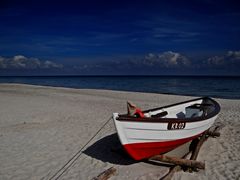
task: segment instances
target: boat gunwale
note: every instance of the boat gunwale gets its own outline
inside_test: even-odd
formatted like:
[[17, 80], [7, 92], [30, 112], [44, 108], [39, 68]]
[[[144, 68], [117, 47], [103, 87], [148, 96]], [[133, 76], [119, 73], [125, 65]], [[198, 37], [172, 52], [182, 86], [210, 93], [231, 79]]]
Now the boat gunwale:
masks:
[[160, 107], [147, 110], [143, 111], [143, 113], [147, 113], [151, 111], [156, 111], [162, 109], [171, 107], [187, 103], [199, 100], [208, 100], [212, 101], [215, 108], [214, 111], [213, 111], [205, 116], [188, 118], [161, 118], [147, 117], [139, 118], [128, 116], [127, 114], [119, 115], [116, 119], [116, 120], [121, 121], [135, 122], [142, 123], [160, 123], [179, 122], [184, 122], [189, 123], [194, 122], [207, 120], [215, 116], [219, 113], [221, 108], [220, 107], [219, 103], [217, 102], [213, 99], [209, 97], [200, 97], [202, 98], [198, 98], [181, 102], [173, 104]]

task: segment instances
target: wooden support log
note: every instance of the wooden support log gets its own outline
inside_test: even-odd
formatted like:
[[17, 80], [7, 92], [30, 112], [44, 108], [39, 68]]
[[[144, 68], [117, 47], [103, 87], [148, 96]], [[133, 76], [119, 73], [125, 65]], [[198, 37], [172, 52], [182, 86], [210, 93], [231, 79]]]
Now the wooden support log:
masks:
[[207, 141], [207, 135], [206, 137], [207, 132], [205, 132], [201, 137], [196, 146], [192, 153], [191, 158], [190, 156], [190, 160], [196, 160], [201, 147], [205, 141], [206, 139]]
[[208, 136], [215, 137], [220, 137], [220, 132], [209, 131], [207, 134]]
[[171, 163], [177, 165], [190, 167], [202, 169], [205, 169], [205, 163], [194, 160], [183, 159], [175, 157], [172, 157], [164, 155], [157, 155], [152, 157], [151, 156], [150, 160], [155, 160], [164, 162], [169, 163]]
[[[221, 127], [220, 126], [216, 126], [212, 128], [214, 129], [212, 130], [207, 131], [205, 135], [204, 134], [204, 138], [200, 141], [201, 140], [194, 141], [196, 140], [193, 140], [190, 146], [191, 147], [192, 147], [188, 153], [182, 158], [186, 158], [189, 153], [190, 155], [191, 151], [193, 151], [195, 151], [195, 153], [193, 152], [192, 153], [192, 155], [190, 159], [192, 158], [192, 160], [195, 159], [195, 161], [199, 152], [200, 148], [207, 138], [206, 135], [208, 136], [215, 137], [219, 137], [220, 135], [221, 134], [217, 131], [219, 131]], [[183, 168], [179, 165], [176, 165], [172, 167], [168, 173], [163, 177], [159, 179], [161, 180], [171, 180], [175, 172], [177, 172], [181, 170]], [[199, 146], [198, 148], [199, 149], [198, 152], [196, 150], [197, 148], [195, 147]], [[190, 168], [189, 168], [190, 172], [194, 169]], [[194, 170], [196, 170], [195, 168]], [[194, 155], [193, 154], [194, 153]]]
[[[200, 149], [205, 141], [207, 140], [209, 136], [213, 137], [217, 137], [215, 136], [219, 137], [221, 135], [219, 134], [221, 133], [217, 132], [219, 128], [218, 127], [217, 125], [214, 129], [215, 130], [210, 131], [212, 130], [208, 130], [205, 132], [203, 134], [200, 138], [200, 139], [197, 144], [193, 150], [192, 154], [190, 158], [190, 160], [196, 160], [199, 153]], [[194, 171], [192, 170], [197, 171], [197, 168], [190, 168], [188, 169], [190, 173], [191, 172]]]
[[[182, 168], [180, 165], [176, 165], [172, 167], [169, 171], [164, 177], [160, 178], [160, 180], [171, 180], [175, 172], [177, 172], [183, 169]], [[186, 153], [182, 158], [183, 159], [184, 159], [192, 152], [190, 151]]]
[[218, 125], [213, 131], [209, 130], [208, 130], [205, 132], [203, 134], [200, 138], [200, 139], [192, 153], [191, 158], [190, 156], [190, 160], [196, 160], [201, 147], [206, 140], [207, 140], [208, 136], [210, 136], [215, 137], [215, 136], [219, 137], [221, 135], [219, 134], [221, 133], [217, 132], [219, 128], [218, 129]]
[[112, 176], [116, 174], [116, 169], [113, 167], [110, 168], [104, 171], [96, 177], [95, 177], [91, 180], [107, 180], [108, 179]]

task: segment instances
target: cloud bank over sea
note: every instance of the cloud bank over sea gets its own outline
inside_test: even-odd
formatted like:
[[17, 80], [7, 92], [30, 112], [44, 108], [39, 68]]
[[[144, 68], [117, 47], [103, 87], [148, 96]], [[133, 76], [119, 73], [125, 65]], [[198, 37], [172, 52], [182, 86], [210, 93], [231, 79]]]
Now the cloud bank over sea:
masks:
[[94, 62], [84, 61], [83, 63], [75, 65], [74, 64], [68, 65], [63, 63], [61, 64], [54, 61], [47, 60], [43, 60], [33, 57], [28, 57], [21, 55], [16, 55], [12, 57], [4, 57], [0, 56], [0, 75], [15, 73], [19, 73], [24, 76], [24, 72], [29, 73], [34, 71], [37, 74], [43, 72], [48, 72], [52, 75], [122, 75], [240, 75], [238, 70], [240, 66], [240, 51], [229, 51], [222, 55], [217, 55], [197, 60], [182, 53], [170, 51], [166, 51], [161, 53], [149, 53], [144, 56], [113, 59], [104, 61]]
[[229, 51], [222, 55], [218, 55], [197, 59], [181, 53], [177, 52], [169, 51], [159, 53], [149, 53], [144, 56], [133, 57], [122, 59], [115, 60], [111, 60], [99, 63], [86, 63], [82, 65], [76, 66], [75, 65], [74, 69], [84, 72], [93, 72], [101, 74], [110, 74], [125, 75], [123, 74], [132, 75], [240, 75], [239, 71], [240, 65], [240, 51]]
[[61, 64], [59, 64], [48, 60], [44, 61], [40, 60], [37, 58], [33, 58], [31, 57], [29, 58], [22, 55], [17, 55], [9, 58], [3, 57], [0, 56], [0, 69], [40, 69], [57, 68], [61, 68], [64, 66]]

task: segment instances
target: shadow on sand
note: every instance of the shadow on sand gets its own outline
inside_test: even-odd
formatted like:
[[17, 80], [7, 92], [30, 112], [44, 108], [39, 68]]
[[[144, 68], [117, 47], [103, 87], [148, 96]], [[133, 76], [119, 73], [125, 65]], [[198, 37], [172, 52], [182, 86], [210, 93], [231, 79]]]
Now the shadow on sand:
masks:
[[85, 154], [92, 157], [93, 158], [100, 160], [104, 162], [108, 162], [114, 164], [125, 165], [129, 165], [137, 162], [130, 158], [127, 153], [126, 153], [122, 147], [118, 138], [117, 133], [109, 135], [105, 137], [104, 137], [93, 144], [84, 151], [82, 152]]

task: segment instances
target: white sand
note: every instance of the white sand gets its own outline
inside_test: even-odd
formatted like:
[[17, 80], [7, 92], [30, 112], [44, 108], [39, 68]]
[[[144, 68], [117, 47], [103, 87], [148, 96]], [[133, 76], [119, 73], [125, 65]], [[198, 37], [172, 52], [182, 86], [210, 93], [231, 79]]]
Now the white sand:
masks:
[[[135, 162], [120, 152], [112, 152], [111, 149], [119, 146], [118, 138], [115, 133], [115, 129], [112, 120], [108, 123], [86, 147], [83, 151], [70, 167], [54, 176], [70, 159], [73, 155], [77, 153], [109, 118], [113, 112], [126, 113], [126, 101], [130, 100], [141, 107], [143, 109], [156, 107], [190, 99], [192, 97], [156, 94], [113, 91], [101, 90], [82, 90], [25, 85], [11, 84], [0, 84], [0, 179], [49, 179], [61, 175], [59, 179], [90, 179], [97, 175], [104, 170], [112, 166], [117, 168], [117, 175], [110, 179], [157, 179], [167, 173], [168, 168], [143, 162]], [[206, 170], [191, 174], [182, 172], [176, 174], [173, 179], [236, 179], [240, 177], [240, 115], [239, 111], [240, 107], [240, 100], [229, 100], [217, 99], [220, 103], [222, 107], [221, 113], [216, 123], [222, 123], [224, 127], [221, 131], [221, 137], [216, 139], [210, 138], [203, 146], [198, 159], [206, 162]]]

